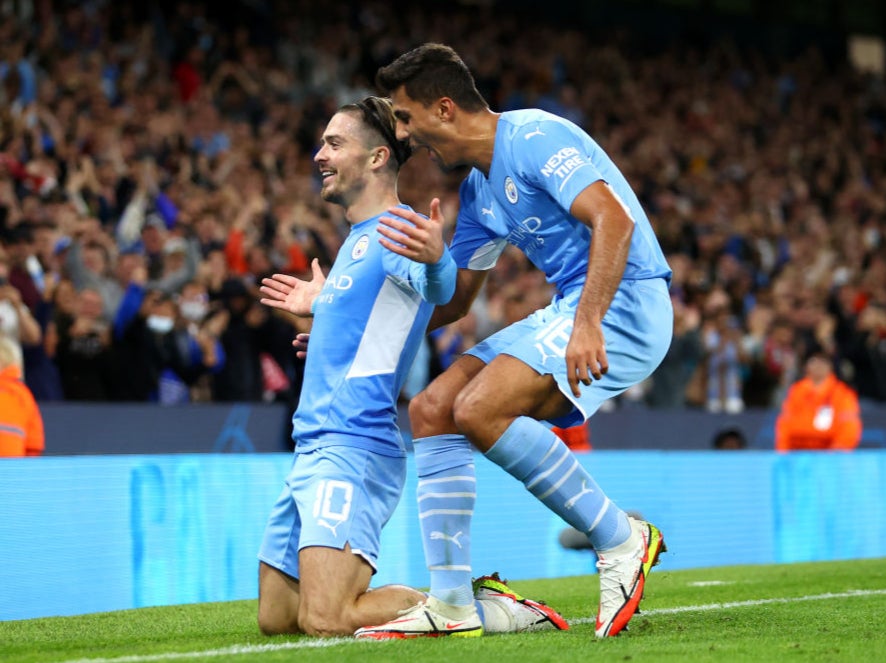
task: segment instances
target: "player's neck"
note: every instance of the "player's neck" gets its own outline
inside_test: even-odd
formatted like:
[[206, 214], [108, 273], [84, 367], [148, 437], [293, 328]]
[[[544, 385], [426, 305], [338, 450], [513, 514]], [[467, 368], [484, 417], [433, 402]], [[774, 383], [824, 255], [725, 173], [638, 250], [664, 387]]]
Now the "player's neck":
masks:
[[458, 131], [462, 139], [464, 162], [476, 168], [488, 176], [492, 161], [495, 143], [495, 138], [500, 114], [487, 110], [481, 112], [464, 115], [462, 119], [463, 124]]
[[365, 190], [361, 195], [345, 208], [345, 218], [350, 225], [354, 225], [378, 215], [384, 212], [391, 207], [399, 205], [400, 201], [395, 187], [387, 187], [382, 191], [377, 191], [370, 188]]

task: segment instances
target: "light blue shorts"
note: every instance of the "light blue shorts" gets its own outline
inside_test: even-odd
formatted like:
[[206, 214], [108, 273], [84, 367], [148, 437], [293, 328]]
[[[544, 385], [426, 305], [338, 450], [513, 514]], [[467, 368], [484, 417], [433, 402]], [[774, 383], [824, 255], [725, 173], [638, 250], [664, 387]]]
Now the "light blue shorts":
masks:
[[348, 542], [353, 553], [363, 557], [376, 572], [382, 527], [387, 523], [399, 501], [405, 481], [406, 459], [381, 455], [357, 448], [345, 446], [332, 446], [305, 453], [297, 453], [283, 490], [272, 510], [258, 556], [260, 560], [294, 578], [299, 578], [298, 553], [303, 547], [316, 546], [343, 549]]
[[580, 292], [576, 290], [565, 297], [558, 297], [548, 306], [490, 336], [467, 352], [488, 364], [498, 355], [506, 354], [517, 358], [543, 375], [549, 374], [554, 377], [560, 391], [576, 406], [572, 413], [549, 423], [564, 427], [576, 425], [588, 419], [605, 400], [612, 398], [645, 379], [658, 367], [670, 345], [673, 329], [673, 313], [668, 287], [664, 279], [622, 281], [603, 320], [603, 327], [609, 371], [590, 385], [578, 384], [582, 395], [577, 398], [573, 395], [567, 379], [565, 352], [571, 333]]

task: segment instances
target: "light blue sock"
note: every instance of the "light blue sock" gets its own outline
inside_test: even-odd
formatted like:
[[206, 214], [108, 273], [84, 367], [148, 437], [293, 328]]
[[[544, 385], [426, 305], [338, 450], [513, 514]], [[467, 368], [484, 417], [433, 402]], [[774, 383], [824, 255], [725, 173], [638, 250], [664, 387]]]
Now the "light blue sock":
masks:
[[417, 490], [418, 508], [426, 561], [430, 574], [430, 595], [448, 604], [460, 606], [470, 605], [474, 601], [471, 580], [470, 545], [470, 528], [476, 496], [476, 481], [472, 447], [464, 436], [451, 434], [414, 439], [416, 466], [419, 480]]
[[518, 417], [486, 454], [488, 458], [502, 467], [524, 484], [526, 488], [550, 509], [575, 528], [587, 534], [595, 550], [607, 550], [625, 542], [632, 532], [626, 514], [611, 502], [565, 444], [554, 433], [539, 422], [528, 417]]

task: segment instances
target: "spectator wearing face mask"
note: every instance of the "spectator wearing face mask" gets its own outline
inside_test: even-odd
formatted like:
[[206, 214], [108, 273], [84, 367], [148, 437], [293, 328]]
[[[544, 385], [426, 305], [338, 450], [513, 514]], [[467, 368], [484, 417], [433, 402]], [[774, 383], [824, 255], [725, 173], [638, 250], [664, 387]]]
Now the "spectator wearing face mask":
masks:
[[217, 308], [211, 308], [206, 287], [196, 280], [186, 284], [177, 298], [178, 314], [172, 333], [174, 363], [164, 369], [159, 387], [159, 401], [164, 404], [189, 401], [207, 401], [211, 399], [212, 385], [215, 375], [223, 369], [227, 360], [220, 336], [227, 322], [225, 314]]
[[170, 296], [161, 290], [145, 288], [143, 275], [139, 274], [127, 290], [122, 304], [114, 323], [114, 340], [116, 364], [122, 378], [119, 399], [125, 401], [145, 401], [157, 399], [157, 392], [162, 366], [165, 362], [163, 338], [172, 331], [174, 325], [175, 305]]
[[[208, 298], [204, 286], [195, 282], [187, 284], [179, 296], [171, 296], [162, 290], [145, 288], [144, 283], [137, 280], [130, 285], [120, 314], [115, 321], [115, 346], [118, 366], [126, 375], [121, 394], [122, 400], [159, 402], [163, 404], [183, 403], [192, 400], [191, 388], [203, 378], [221, 370], [225, 363], [225, 355], [219, 337], [225, 321], [217, 315], [209, 315]], [[145, 278], [144, 273], [137, 275], [137, 279]]]

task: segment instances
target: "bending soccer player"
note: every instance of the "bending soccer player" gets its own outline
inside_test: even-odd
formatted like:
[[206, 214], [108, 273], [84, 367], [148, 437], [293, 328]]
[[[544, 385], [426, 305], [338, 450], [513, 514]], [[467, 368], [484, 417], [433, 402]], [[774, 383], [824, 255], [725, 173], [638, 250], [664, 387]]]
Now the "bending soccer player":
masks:
[[[397, 174], [410, 153], [408, 146], [397, 140], [390, 101], [373, 97], [341, 108], [327, 124], [315, 161], [321, 170], [323, 199], [341, 205], [351, 230], [326, 278], [315, 259], [311, 282], [280, 274], [262, 280], [263, 304], [302, 316], [314, 317], [301, 397], [293, 418], [294, 460], [284, 488], [270, 516], [259, 554], [259, 627], [265, 634], [300, 633], [323, 636], [350, 635], [359, 627], [389, 620], [427, 599], [425, 594], [409, 587], [391, 585], [368, 591], [379, 551], [380, 533], [401, 497], [406, 468], [406, 454], [396, 420], [396, 400], [435, 305], [447, 302], [455, 289], [456, 266], [445, 245], [440, 222], [415, 215], [414, 226], [424, 246], [408, 260], [379, 246], [380, 215], [392, 207], [409, 211], [397, 197]], [[477, 583], [478, 602], [488, 632], [566, 628], [563, 618], [545, 605], [524, 599], [491, 576]], [[469, 635], [479, 635], [484, 631], [479, 622]]]
[[[471, 595], [469, 538], [454, 547], [447, 536], [468, 531], [475, 501], [471, 443], [524, 484], [528, 491], [574, 528], [586, 533], [599, 559], [600, 598], [595, 631], [601, 638], [619, 633], [637, 610], [648, 572], [665, 546], [656, 526], [629, 517], [611, 501], [550, 427], [567, 427], [584, 422], [606, 401], [652, 374], [669, 347], [673, 316], [668, 289], [671, 272], [648, 220], [628, 182], [607, 154], [577, 125], [539, 109], [494, 113], [477, 89], [469, 69], [451, 47], [426, 43], [379, 70], [376, 83], [392, 97], [398, 136], [414, 149], [425, 148], [444, 171], [459, 166], [473, 167], [460, 188], [460, 208], [450, 250], [459, 267], [456, 293], [447, 306], [438, 308], [430, 324], [432, 328], [464, 315], [507, 242], [519, 247], [558, 290], [550, 305], [479, 343], [412, 400], [409, 408], [419, 477], [418, 502], [431, 587], [427, 605], [393, 622], [358, 631], [358, 637], [396, 637], [399, 630], [421, 631], [431, 614], [471, 622], [476, 619]], [[413, 213], [397, 212], [381, 227], [385, 248], [410, 259], [424, 251]], [[431, 218], [442, 223], [438, 206], [432, 205]]]

